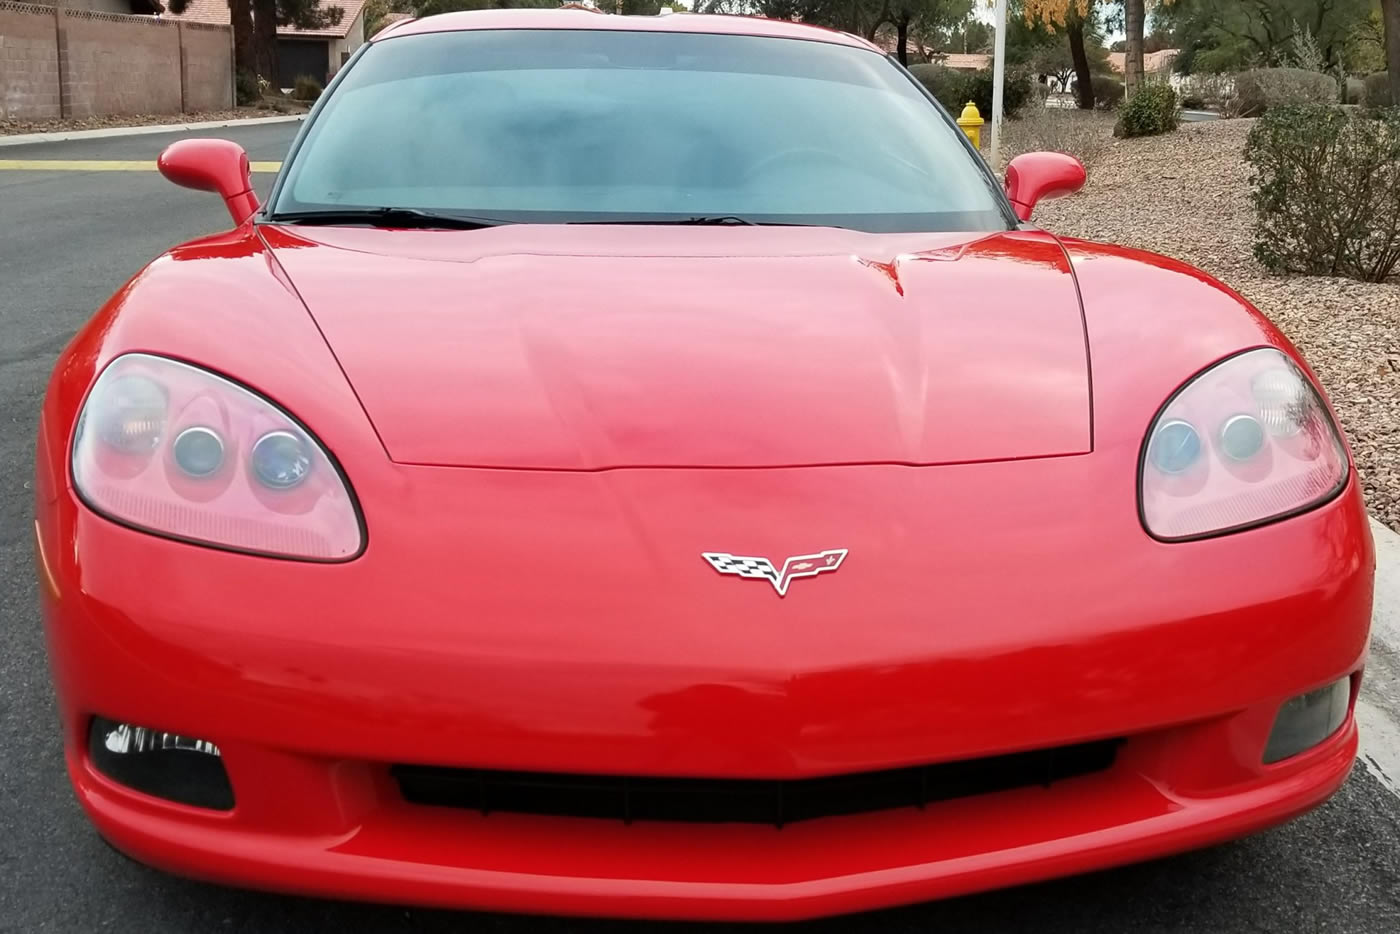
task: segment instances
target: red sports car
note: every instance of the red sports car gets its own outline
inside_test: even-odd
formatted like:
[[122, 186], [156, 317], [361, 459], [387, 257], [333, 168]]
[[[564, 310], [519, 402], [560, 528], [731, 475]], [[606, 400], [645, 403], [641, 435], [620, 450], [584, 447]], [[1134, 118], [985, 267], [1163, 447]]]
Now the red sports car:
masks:
[[173, 248], [124, 285], [59, 357], [43, 408], [37, 452], [37, 552], [69, 771], [79, 800], [104, 838], [142, 862], [214, 881], [329, 896], [536, 912], [785, 920], [945, 896], [1152, 857], [1266, 828], [1318, 805], [1346, 779], [1358, 741], [1351, 713], [1367, 645], [1374, 558], [1358, 482], [1334, 416], [1298, 351], [1247, 302], [1203, 273], [1163, 256], [1054, 236], [1027, 222], [1037, 200], [1077, 189], [1084, 170], [1066, 155], [1021, 155], [1000, 183], [921, 85], [867, 42], [836, 32], [762, 19], [525, 10], [454, 14], [397, 24], [356, 53], [307, 119], [265, 205], [252, 193], [245, 154], [228, 141], [177, 142], [160, 159], [171, 180], [222, 195], [235, 229]]

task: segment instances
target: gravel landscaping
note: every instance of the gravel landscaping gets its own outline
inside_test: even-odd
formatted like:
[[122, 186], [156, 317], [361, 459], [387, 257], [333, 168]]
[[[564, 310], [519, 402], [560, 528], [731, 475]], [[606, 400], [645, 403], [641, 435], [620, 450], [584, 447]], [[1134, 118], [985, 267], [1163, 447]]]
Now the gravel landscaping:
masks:
[[1045, 203], [1037, 209], [1035, 222], [1056, 233], [1141, 247], [1179, 258], [1208, 271], [1241, 293], [1280, 327], [1305, 355], [1328, 392], [1352, 444], [1370, 512], [1393, 529], [1400, 531], [1400, 283], [1369, 284], [1343, 279], [1269, 276], [1253, 258], [1249, 193], [1250, 168], [1240, 155], [1252, 119], [1183, 125], [1177, 132], [1160, 137], [1115, 142], [1090, 171], [1087, 187], [1076, 197]]

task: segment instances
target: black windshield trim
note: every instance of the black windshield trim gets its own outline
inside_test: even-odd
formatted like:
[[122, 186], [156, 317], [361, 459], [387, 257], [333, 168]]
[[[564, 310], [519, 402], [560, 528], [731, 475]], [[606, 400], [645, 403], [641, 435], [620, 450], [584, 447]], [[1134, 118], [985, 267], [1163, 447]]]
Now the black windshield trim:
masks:
[[342, 225], [367, 225], [379, 227], [425, 229], [480, 229], [508, 225], [517, 222], [504, 219], [444, 211], [397, 206], [359, 207], [312, 209], [269, 214], [261, 222], [275, 224], [301, 224], [327, 226]]

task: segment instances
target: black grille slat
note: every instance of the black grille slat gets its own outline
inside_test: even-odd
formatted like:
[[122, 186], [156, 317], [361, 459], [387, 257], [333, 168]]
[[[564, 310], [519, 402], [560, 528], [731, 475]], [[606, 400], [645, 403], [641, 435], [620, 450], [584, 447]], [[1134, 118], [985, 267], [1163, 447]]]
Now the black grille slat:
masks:
[[391, 769], [404, 798], [411, 803], [474, 809], [482, 813], [509, 812], [636, 821], [733, 822], [783, 825], [803, 820], [908, 807], [924, 807], [927, 803], [1023, 787], [1048, 786], [1057, 781], [1106, 769], [1112, 766], [1120, 740], [1108, 740], [951, 763], [793, 780], [707, 779], [543, 773], [394, 764]]

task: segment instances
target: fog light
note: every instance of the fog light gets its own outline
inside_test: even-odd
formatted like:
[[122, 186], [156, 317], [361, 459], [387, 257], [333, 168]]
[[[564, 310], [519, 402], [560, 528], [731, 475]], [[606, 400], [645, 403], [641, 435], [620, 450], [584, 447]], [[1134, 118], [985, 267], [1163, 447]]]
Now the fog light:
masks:
[[233, 808], [233, 795], [219, 748], [208, 741], [114, 721], [94, 716], [89, 730], [89, 757], [98, 771], [117, 782], [150, 795], [194, 806], [223, 810]]
[[1263, 756], [1264, 763], [1272, 763], [1297, 754], [1318, 744], [1333, 734], [1342, 724], [1347, 714], [1350, 696], [1350, 678], [1343, 678], [1325, 687], [1293, 698], [1284, 703], [1278, 713]]

